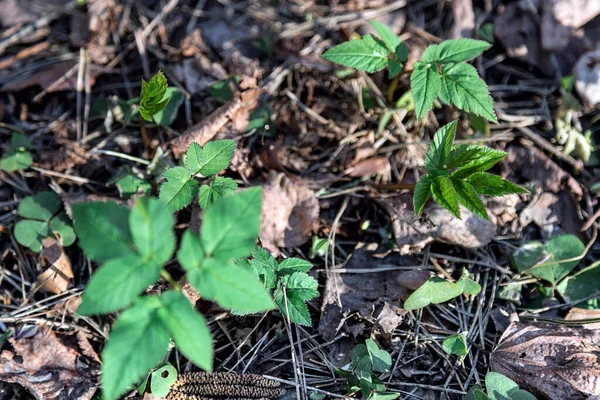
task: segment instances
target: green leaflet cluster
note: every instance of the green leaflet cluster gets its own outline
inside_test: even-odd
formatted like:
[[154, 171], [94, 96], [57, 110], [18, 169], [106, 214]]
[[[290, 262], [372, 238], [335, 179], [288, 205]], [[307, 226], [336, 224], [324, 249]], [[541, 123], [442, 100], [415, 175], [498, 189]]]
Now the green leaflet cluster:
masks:
[[[81, 247], [88, 257], [102, 265], [92, 277], [83, 295], [83, 300], [78, 312], [83, 315], [106, 314], [125, 309], [117, 318], [102, 354], [103, 364], [102, 382], [104, 399], [115, 399], [141, 378], [166, 356], [171, 338], [183, 355], [201, 368], [210, 371], [212, 367], [213, 351], [211, 335], [205, 319], [195, 311], [177, 285], [159, 296], [142, 296], [145, 289], [157, 281], [161, 275], [171, 279], [163, 265], [170, 261], [176, 249], [173, 216], [160, 200], [152, 198], [139, 198], [131, 210], [112, 202], [96, 202], [73, 205], [73, 216]], [[218, 200], [205, 212], [199, 238], [188, 229], [184, 234], [176, 257], [186, 273], [186, 278], [204, 299], [216, 301], [221, 307], [248, 313], [264, 311], [274, 308], [272, 297], [253, 273], [235, 264], [234, 259], [247, 256], [254, 250], [260, 226], [261, 206], [261, 188], [252, 188]]]
[[0, 159], [0, 169], [9, 172], [26, 169], [32, 164], [32, 159], [30, 151], [33, 147], [28, 138], [18, 133], [12, 133], [10, 144]]
[[305, 302], [319, 296], [318, 283], [315, 279], [306, 273], [313, 266], [310, 262], [297, 258], [287, 258], [278, 263], [274, 257], [266, 250], [258, 247], [253, 254], [253, 258], [249, 260], [243, 259], [238, 259], [238, 265], [253, 272], [260, 280], [268, 291], [272, 293], [277, 307], [284, 316], [288, 316], [291, 322], [307, 326], [311, 326], [311, 318]]
[[536, 400], [536, 397], [530, 393], [522, 389], [513, 381], [509, 378], [497, 372], [488, 372], [485, 377], [486, 393], [480, 385], [474, 385], [463, 399], [468, 400], [504, 400], [508, 399], [515, 400]]
[[463, 205], [470, 211], [483, 218], [488, 219], [487, 210], [478, 195], [499, 196], [515, 193], [528, 193], [525, 189], [496, 175], [484, 172], [506, 157], [507, 153], [478, 145], [454, 145], [456, 126], [456, 120], [442, 127], [437, 131], [425, 157], [425, 167], [428, 173], [420, 179], [415, 188], [413, 200], [415, 213], [420, 214], [429, 198], [433, 196], [434, 200], [458, 218], [460, 218], [459, 204]]
[[431, 304], [438, 304], [443, 303], [461, 295], [461, 294], [476, 295], [481, 291], [481, 286], [475, 281], [469, 278], [465, 273], [458, 282], [454, 283], [436, 276], [430, 278], [420, 287], [410, 295], [404, 303], [403, 308], [410, 311], [420, 309], [426, 307]]
[[152, 77], [148, 83], [142, 79], [142, 87], [140, 103], [140, 115], [147, 121], [152, 122], [154, 115], [162, 111], [167, 105], [170, 98], [165, 96], [166, 95], [168, 86], [166, 78], [163, 73], [160, 71]]
[[213, 178], [209, 184], [203, 184], [200, 188], [198, 182], [194, 179], [196, 175], [200, 174], [204, 177], [215, 175], [228, 167], [235, 149], [235, 142], [231, 140], [217, 140], [206, 144], [203, 149], [198, 143], [192, 143], [184, 156], [184, 165], [167, 169], [163, 175], [167, 181], [161, 185], [159, 198], [166, 203], [168, 208], [173, 212], [188, 206], [199, 192], [199, 204], [204, 209], [210, 207], [217, 199], [228, 196], [234, 193], [238, 186], [232, 178], [218, 177]]
[[[460, 109], [480, 116], [497, 123], [492, 100], [485, 82], [481, 79], [473, 66], [466, 63], [480, 55], [484, 51], [490, 48], [491, 44], [484, 41], [469, 39], [454, 39], [427, 47], [420, 61], [415, 62], [410, 78], [416, 115], [420, 120], [432, 108], [434, 100], [438, 97], [445, 103], [454, 105]], [[371, 73], [388, 67], [389, 79], [399, 75], [407, 58], [408, 50], [397, 35], [388, 27], [375, 21], [369, 21], [381, 38], [370, 35], [338, 45], [323, 54], [323, 58], [342, 65]]]
[[384, 373], [389, 371], [392, 364], [392, 360], [390, 355], [387, 351], [380, 349], [376, 342], [371, 339], [367, 339], [365, 344], [359, 344], [355, 346], [352, 352], [352, 357], [349, 370], [341, 369], [336, 370], [339, 374], [348, 379], [348, 391], [352, 395], [360, 391], [362, 399], [371, 400], [392, 400], [398, 398], [400, 393], [387, 392], [384, 384], [375, 373]]

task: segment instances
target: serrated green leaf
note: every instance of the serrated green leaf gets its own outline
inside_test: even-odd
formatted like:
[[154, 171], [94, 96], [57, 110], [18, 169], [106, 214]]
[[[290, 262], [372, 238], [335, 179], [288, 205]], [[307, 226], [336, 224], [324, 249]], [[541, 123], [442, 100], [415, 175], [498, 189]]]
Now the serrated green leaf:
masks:
[[461, 63], [457, 64], [447, 64], [442, 67], [441, 84], [439, 95], [443, 102], [454, 105], [461, 110], [481, 116], [493, 122], [497, 123], [497, 118], [493, 106], [493, 102], [485, 82], [479, 77], [475, 68], [468, 64]]
[[431, 196], [431, 186], [433, 179], [428, 175], [424, 175], [419, 181], [416, 185], [414, 190], [413, 201], [413, 207], [416, 214], [420, 215], [426, 203]]
[[395, 60], [390, 60], [388, 66], [388, 71], [389, 71], [388, 75], [388, 79], [392, 79], [401, 73], [403, 68], [403, 64], [402, 63]]
[[484, 219], [489, 220], [486, 208], [475, 189], [470, 183], [463, 181], [459, 179], [450, 179], [458, 196], [459, 203], [466, 207], [468, 210]]
[[413, 64], [413, 71], [411, 75], [411, 88], [413, 95], [415, 107], [415, 111], [418, 119], [423, 118], [428, 111], [432, 108], [433, 102], [440, 91], [441, 85], [440, 76], [434, 65], [429, 65], [419, 61]]
[[432, 277], [408, 297], [403, 306], [405, 310], [414, 310], [426, 307], [430, 304], [439, 304], [445, 302], [462, 294], [461, 288], [456, 284], [435, 276]]
[[254, 272], [266, 289], [271, 290], [276, 287], [277, 277], [275, 274], [275, 271], [271, 266], [267, 265], [260, 261], [255, 258], [247, 262], [247, 268]]
[[151, 374], [151, 392], [154, 396], [159, 397], [166, 397], [168, 393], [173, 385], [177, 380], [177, 371], [172, 365], [168, 364], [158, 369]]
[[179, 291], [166, 291], [159, 297], [162, 305], [158, 312], [158, 315], [164, 325], [170, 333], [179, 351], [195, 364], [206, 371], [212, 371], [213, 361], [213, 347], [211, 334], [208, 326], [203, 316], [195, 311], [186, 297]]
[[84, 292], [81, 304], [77, 312], [82, 315], [91, 315], [111, 313], [128, 306], [150, 285], [156, 282], [160, 276], [162, 265], [152, 262], [146, 262], [133, 252], [129, 254], [109, 260], [97, 270], [90, 280]]
[[132, 253], [134, 246], [128, 223], [130, 210], [111, 202], [77, 203], [72, 205], [72, 212], [76, 233], [79, 240], [79, 245], [83, 250], [86, 256], [93, 260], [101, 263], [113, 259], [125, 256]]
[[291, 275], [282, 277], [280, 282], [285, 285], [288, 296], [297, 297], [305, 301], [310, 300], [319, 296], [318, 287], [318, 282], [314, 278], [307, 274], [302, 272], [296, 272]]
[[514, 193], [528, 193], [527, 190], [507, 180], [505, 180], [496, 175], [484, 172], [477, 172], [468, 176], [467, 180], [475, 189], [480, 194], [488, 196], [501, 196]]
[[446, 176], [438, 176], [433, 181], [431, 185], [431, 189], [434, 200], [453, 215], [460, 219], [460, 212], [458, 204], [458, 196], [450, 178]]
[[338, 45], [325, 52], [321, 57], [327, 60], [345, 66], [358, 69], [370, 73], [382, 70], [388, 63], [389, 50], [380, 42], [374, 40], [371, 35], [365, 35], [362, 39], [345, 42]]
[[158, 104], [156, 108], [160, 110], [154, 114], [154, 120], [158, 125], [168, 127], [166, 126], [171, 126], [177, 116], [179, 108], [183, 103], [185, 99], [184, 95], [180, 91], [177, 87], [168, 87], [165, 92], [163, 102]]
[[270, 268], [275, 271], [279, 268], [277, 261], [269, 251], [261, 247], [257, 247], [252, 253], [253, 259], [262, 264]]
[[0, 160], [0, 169], [9, 172], [20, 170], [24, 170], [28, 168], [32, 163], [32, 158], [30, 152], [25, 150], [16, 150], [11, 148], [6, 151], [3, 156]]
[[129, 170], [114, 179], [114, 184], [118, 187], [120, 196], [126, 199], [130, 198], [132, 196], [141, 192], [142, 194], [146, 195], [150, 193], [152, 189], [152, 185], [147, 181], [133, 174]]
[[153, 116], [163, 109], [167, 104], [169, 99], [164, 97], [168, 87], [166, 78], [163, 73], [160, 71], [153, 76], [149, 82], [147, 82], [142, 79], [142, 88], [140, 102], [140, 113], [145, 120], [152, 121]]
[[446, 160], [446, 168], [450, 169], [463, 167], [467, 164], [474, 161], [486, 156], [488, 147], [484, 146], [476, 145], [461, 144], [453, 146], [451, 151]]
[[408, 59], [408, 52], [409, 54], [408, 47], [403, 43], [401, 43], [396, 49], [395, 53], [396, 59], [400, 62], [406, 62]]
[[425, 166], [428, 171], [439, 169], [443, 169], [447, 158], [451, 152], [455, 137], [457, 122], [453, 121], [441, 127], [435, 134], [432, 142], [430, 145], [425, 157]]
[[198, 182], [192, 179], [192, 176], [189, 170], [183, 167], [174, 167], [166, 170], [163, 175], [167, 181], [161, 185], [159, 196], [160, 200], [166, 204], [168, 209], [172, 212], [177, 211], [189, 205], [192, 201], [198, 191]]
[[464, 179], [477, 172], [482, 172], [489, 169], [507, 156], [506, 152], [496, 150], [486, 147], [480, 150], [479, 157], [478, 158], [467, 163], [455, 171], [451, 175], [453, 179]]
[[205, 212], [201, 228], [201, 237], [202, 247], [208, 256], [227, 260], [238, 257], [248, 256], [254, 249], [260, 228], [260, 223], [262, 203], [262, 191], [260, 187], [256, 187], [238, 192], [232, 195], [218, 200]]
[[235, 149], [235, 142], [231, 140], [218, 140], [216, 141], [208, 142], [201, 151], [200, 156], [187, 161], [187, 167], [194, 173], [200, 173], [205, 176], [215, 175], [228, 167]]
[[[543, 279], [554, 285], [568, 274], [578, 264], [585, 249], [585, 245], [574, 235], [568, 234], [563, 234], [552, 238], [545, 243], [537, 241], [533, 241], [526, 243], [518, 248], [512, 256], [513, 265], [520, 272]], [[564, 260], [570, 260], [575, 258], [575, 260], [569, 261], [561, 261]]]
[[422, 56], [422, 60], [427, 63], [447, 64], [448, 63], [459, 63], [464, 61], [468, 61], [477, 57], [484, 51], [491, 47], [489, 42], [464, 38], [458, 39], [446, 40], [438, 44], [428, 46], [425, 50]]
[[223, 197], [229, 196], [235, 193], [235, 191], [238, 187], [238, 184], [233, 179], [224, 177], [215, 177], [210, 183], [209, 185], [202, 185], [200, 189], [199, 198], [199, 205], [205, 210], [209, 208], [215, 201]]
[[200, 169], [201, 169], [205, 162], [203, 155], [203, 150], [201, 146], [196, 142], [192, 142], [188, 148], [184, 156], [184, 164], [187, 169], [193, 174], [199, 173]]
[[276, 270], [278, 275], [290, 275], [296, 272], [306, 272], [312, 268], [312, 264], [309, 261], [298, 258], [287, 258], [279, 263]]
[[203, 298], [215, 301], [223, 308], [234, 310], [238, 313], [254, 313], [269, 310], [274, 307], [273, 302], [268, 292], [253, 272], [224, 261], [211, 258], [204, 259], [200, 267], [188, 271], [188, 280]]
[[151, 198], [139, 198], [129, 214], [129, 224], [134, 243], [143, 260], [151, 260], [156, 264], [161, 265], [169, 261], [175, 249], [176, 243], [176, 239], [173, 231], [174, 223], [173, 215], [165, 208], [163, 203], [157, 199]]
[[395, 53], [397, 48], [401, 43], [401, 39], [387, 26], [377, 21], [368, 21], [373, 27], [377, 33], [384, 44], [391, 53]]
[[467, 348], [467, 344], [466, 331], [458, 334], [452, 335], [443, 340], [442, 347], [445, 352], [450, 355], [455, 355], [461, 357], [465, 356], [468, 352]]
[[275, 302], [283, 316], [288, 316], [289, 310], [289, 317], [291, 322], [307, 326], [311, 326], [311, 320], [309, 312], [305, 302], [318, 296], [318, 283], [316, 280], [305, 273], [297, 272], [296, 273], [282, 277], [280, 281], [280, 287], [275, 294]]
[[384, 373], [390, 370], [392, 364], [392, 360], [390, 355], [386, 350], [380, 349], [376, 343], [371, 339], [367, 339], [365, 343], [370, 356], [372, 361], [373, 371], [377, 372]]
[[103, 364], [102, 369], [103, 400], [115, 400], [127, 391], [132, 385], [138, 381], [162, 360], [166, 355], [169, 344], [169, 333], [156, 314], [161, 306], [160, 300], [156, 297], [141, 297], [133, 307], [120, 314], [111, 331], [109, 339], [106, 344], [102, 353]]

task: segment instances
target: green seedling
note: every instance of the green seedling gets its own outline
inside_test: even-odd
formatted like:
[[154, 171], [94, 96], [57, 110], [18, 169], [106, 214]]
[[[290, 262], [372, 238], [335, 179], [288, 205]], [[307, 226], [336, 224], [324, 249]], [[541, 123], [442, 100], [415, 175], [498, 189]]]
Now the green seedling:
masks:
[[461, 294], [474, 295], [478, 294], [481, 290], [481, 286], [475, 281], [470, 278], [465, 274], [456, 283], [434, 276], [429, 279], [420, 287], [410, 295], [404, 303], [404, 309], [411, 311], [426, 307], [431, 304], [438, 304], [443, 303], [461, 295]]
[[32, 162], [32, 157], [30, 151], [33, 147], [28, 138], [18, 133], [12, 133], [10, 144], [0, 159], [0, 169], [9, 172], [28, 169]]
[[478, 385], [474, 385], [463, 399], [468, 400], [536, 400], [536, 397], [524, 390], [520, 389], [516, 383], [504, 375], [494, 372], [488, 372], [485, 377], [486, 391], [485, 391]]

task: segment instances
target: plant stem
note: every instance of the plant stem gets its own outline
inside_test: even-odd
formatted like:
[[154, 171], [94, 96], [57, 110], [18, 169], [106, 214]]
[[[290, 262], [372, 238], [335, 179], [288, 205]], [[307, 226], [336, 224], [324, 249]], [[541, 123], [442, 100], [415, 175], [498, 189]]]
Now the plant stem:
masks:
[[142, 138], [145, 145], [148, 150], [150, 150], [150, 146], [151, 144], [149, 138], [148, 138], [144, 122], [145, 122], [144, 118], [140, 115], [140, 129]]
[[161, 272], [161, 277], [167, 281], [173, 288], [175, 290], [181, 290], [181, 288], [179, 284], [170, 274], [166, 269], [162, 269]]
[[401, 75], [402, 74], [397, 74], [393, 79], [388, 88], [387, 93], [387, 100], [389, 104], [389, 105], [393, 107], [393, 96], [396, 89], [398, 85]]

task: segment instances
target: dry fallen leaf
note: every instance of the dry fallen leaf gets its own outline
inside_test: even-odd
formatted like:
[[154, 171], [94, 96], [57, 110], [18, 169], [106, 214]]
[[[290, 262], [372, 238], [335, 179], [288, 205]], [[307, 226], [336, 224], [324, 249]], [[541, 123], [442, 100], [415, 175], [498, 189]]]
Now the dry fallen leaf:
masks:
[[575, 86], [579, 94], [586, 105], [594, 106], [600, 103], [600, 49], [595, 49], [583, 55], [578, 61], [575, 66], [574, 73], [576, 80]]
[[503, 334], [498, 345], [492, 353], [490, 364], [491, 370], [502, 374], [515, 381], [520, 387], [542, 398], [554, 400], [575, 399], [585, 399], [592, 395], [600, 395], [600, 330], [585, 329], [581, 326], [569, 326], [553, 323], [533, 323], [513, 322]]
[[60, 244], [54, 238], [47, 238], [42, 241], [44, 247], [41, 254], [51, 265], [43, 272], [38, 276], [37, 284], [40, 289], [51, 293], [58, 294], [63, 293], [68, 287], [70, 281], [74, 276], [71, 267], [71, 263], [69, 258]]
[[19, 339], [11, 338], [10, 342], [15, 351], [5, 350], [0, 354], [0, 380], [21, 385], [39, 400], [60, 399], [69, 399], [86, 400], [91, 399], [96, 391], [100, 372], [100, 365], [98, 357], [84, 335], [63, 335], [59, 337], [47, 327], [40, 327], [36, 334], [31, 337]]
[[372, 175], [372, 174], [385, 175], [389, 168], [389, 159], [386, 157], [372, 157], [367, 159], [360, 161], [346, 171], [351, 177], [360, 177]]
[[473, 8], [473, 4], [472, 0], [453, 0], [451, 3], [452, 12], [454, 17], [454, 24], [449, 36], [450, 39], [465, 38], [472, 38], [475, 27], [475, 14]]
[[570, 37], [573, 31], [581, 27], [596, 17], [600, 12], [600, 2], [596, 1], [582, 0], [546, 0], [541, 3], [542, 7], [541, 30], [541, 43], [543, 48], [550, 51], [559, 51], [565, 49], [569, 43]]
[[[600, 310], [596, 309], [585, 309], [581, 308], [573, 307], [568, 313], [565, 318], [565, 320], [573, 321], [574, 320], [595, 319], [600, 318]], [[582, 325], [587, 329], [600, 330], [600, 322], [593, 323]]]
[[313, 191], [300, 182], [289, 179], [285, 174], [272, 172], [263, 187], [263, 195], [262, 218], [259, 237], [263, 246], [276, 256], [280, 253], [279, 248], [297, 247], [307, 242], [319, 216], [319, 203]]

